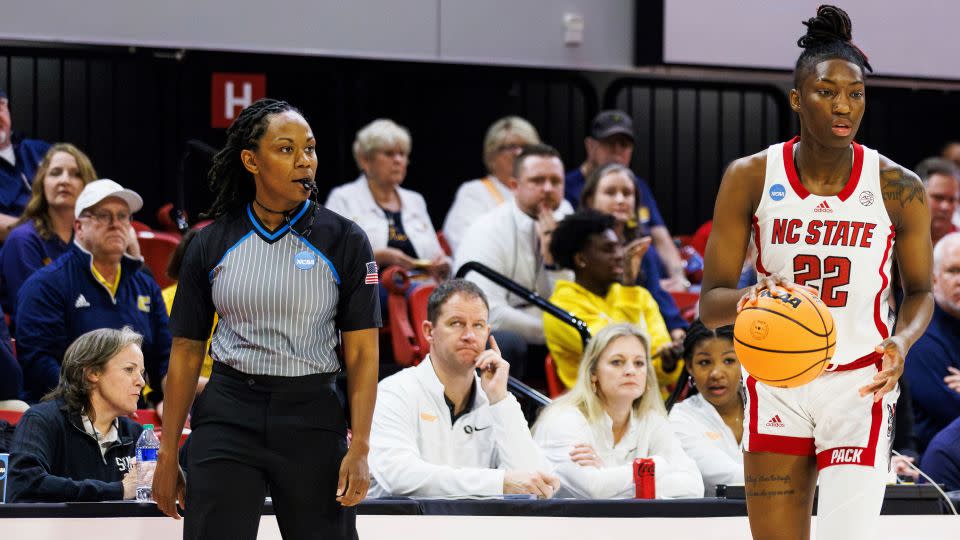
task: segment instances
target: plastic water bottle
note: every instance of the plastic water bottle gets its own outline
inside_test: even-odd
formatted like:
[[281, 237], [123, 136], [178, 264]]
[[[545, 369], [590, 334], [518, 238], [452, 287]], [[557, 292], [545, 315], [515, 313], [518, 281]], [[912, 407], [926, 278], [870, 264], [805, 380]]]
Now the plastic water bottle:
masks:
[[145, 424], [144, 429], [136, 444], [136, 458], [137, 478], [136, 499], [139, 501], [152, 501], [152, 484], [157, 461], [157, 455], [160, 443], [155, 433], [153, 424]]

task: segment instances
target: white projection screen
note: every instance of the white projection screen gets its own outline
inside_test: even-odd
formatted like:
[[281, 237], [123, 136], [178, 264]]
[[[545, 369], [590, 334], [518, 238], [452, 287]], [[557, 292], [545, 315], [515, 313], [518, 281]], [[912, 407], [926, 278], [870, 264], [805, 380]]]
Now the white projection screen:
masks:
[[918, 78], [960, 80], [960, 0], [761, 0], [664, 0], [664, 63], [754, 68], [791, 69], [800, 51], [795, 42], [806, 29], [800, 22], [813, 16], [819, 4], [833, 3], [850, 13], [853, 24], [853, 40], [868, 55], [876, 75]]

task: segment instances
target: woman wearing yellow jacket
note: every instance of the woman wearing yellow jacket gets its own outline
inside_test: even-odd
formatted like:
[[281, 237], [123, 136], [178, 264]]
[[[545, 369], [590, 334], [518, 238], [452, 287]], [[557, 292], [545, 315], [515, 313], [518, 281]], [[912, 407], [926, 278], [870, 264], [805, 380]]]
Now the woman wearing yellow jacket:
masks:
[[[611, 322], [630, 322], [643, 328], [650, 336], [653, 361], [662, 394], [665, 399], [681, 371], [677, 367], [678, 355], [656, 302], [645, 288], [638, 286], [624, 286], [623, 283], [635, 283], [646, 243], [627, 254], [615, 231], [615, 217], [591, 210], [582, 210], [562, 220], [553, 233], [550, 249], [555, 261], [561, 266], [572, 269], [575, 275], [575, 281], [558, 281], [550, 298], [551, 302], [586, 322], [592, 336]], [[579, 333], [572, 327], [545, 312], [544, 328], [547, 345], [556, 366], [559, 377], [568, 389], [575, 383], [583, 348]]]

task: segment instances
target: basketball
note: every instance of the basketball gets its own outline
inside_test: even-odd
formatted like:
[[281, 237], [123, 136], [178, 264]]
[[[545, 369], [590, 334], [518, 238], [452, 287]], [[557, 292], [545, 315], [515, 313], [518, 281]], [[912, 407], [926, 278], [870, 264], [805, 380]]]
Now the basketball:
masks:
[[734, 329], [734, 345], [739, 360], [748, 373], [759, 381], [774, 387], [788, 388], [804, 385], [819, 376], [829, 363], [836, 346], [836, 331], [833, 319], [826, 305], [816, 296], [801, 288], [776, 296], [768, 290], [761, 291], [755, 306], [746, 306], [737, 317]]

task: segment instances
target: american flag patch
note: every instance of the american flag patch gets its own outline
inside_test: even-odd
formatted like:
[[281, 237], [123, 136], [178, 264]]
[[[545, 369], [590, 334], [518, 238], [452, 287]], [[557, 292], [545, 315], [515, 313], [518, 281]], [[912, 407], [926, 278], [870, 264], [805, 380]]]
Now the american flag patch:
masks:
[[366, 274], [364, 284], [375, 284], [379, 283], [378, 274], [378, 268], [376, 262], [367, 262], [366, 265]]

